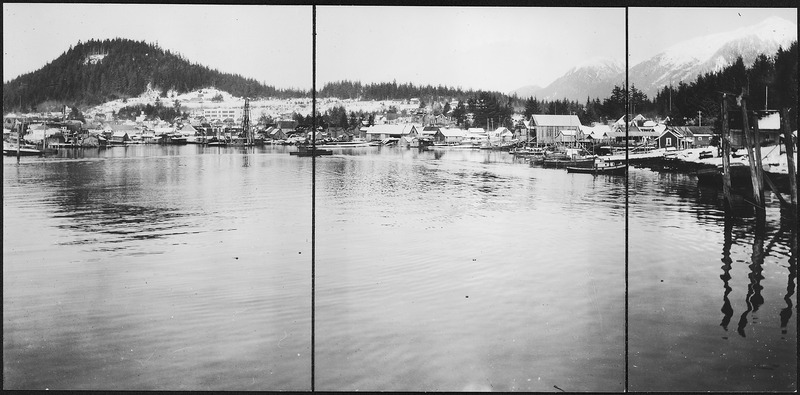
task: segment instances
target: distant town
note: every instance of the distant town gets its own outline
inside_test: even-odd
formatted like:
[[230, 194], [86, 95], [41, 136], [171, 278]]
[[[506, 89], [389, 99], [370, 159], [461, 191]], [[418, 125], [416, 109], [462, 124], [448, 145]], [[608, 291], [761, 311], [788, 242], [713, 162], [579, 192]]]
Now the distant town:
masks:
[[[313, 132], [310, 122], [311, 98], [256, 100], [249, 103], [248, 116], [245, 120], [245, 100], [215, 89], [210, 88], [171, 97], [182, 114], [174, 119], [161, 119], [145, 115], [143, 111], [121, 120], [119, 110], [136, 105], [155, 106], [170, 99], [159, 97], [157, 92], [150, 91], [137, 98], [118, 100], [94, 107], [81, 115], [82, 120], [70, 119], [70, 109], [65, 106], [62, 112], [20, 114], [7, 114], [4, 118], [4, 141], [13, 140], [21, 129], [22, 142], [47, 147], [98, 147], [106, 145], [141, 144], [204, 144], [213, 136], [231, 143], [252, 131], [256, 144], [301, 144], [313, 141], [360, 141], [416, 147], [422, 139], [438, 145], [480, 145], [507, 148], [532, 144], [578, 147], [595, 153], [599, 148], [629, 145], [656, 148], [685, 149], [716, 145], [713, 125], [702, 125], [702, 117], [696, 125], [674, 126], [669, 119], [649, 119], [640, 114], [623, 115], [606, 123], [582, 124], [578, 115], [512, 113], [508, 120], [488, 119], [485, 125], [475, 124], [472, 113], [463, 114], [464, 124], [459, 125], [453, 115], [459, 101], [426, 104], [420, 99], [371, 101], [343, 100], [327, 98], [318, 100], [317, 113], [341, 108], [343, 114], [357, 117], [335, 125], [325, 124], [319, 116], [317, 130]], [[765, 142], [777, 142], [781, 131], [780, 114], [776, 111], [759, 111], [759, 128]], [[733, 134], [733, 147], [743, 145], [741, 134]]]

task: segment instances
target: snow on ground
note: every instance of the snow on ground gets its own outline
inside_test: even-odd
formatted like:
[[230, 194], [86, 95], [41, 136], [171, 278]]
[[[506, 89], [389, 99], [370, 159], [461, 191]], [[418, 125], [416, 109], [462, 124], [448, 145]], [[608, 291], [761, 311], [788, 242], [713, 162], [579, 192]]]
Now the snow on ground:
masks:
[[[93, 107], [83, 112], [90, 116], [98, 113], [109, 114], [116, 112], [125, 106], [155, 104], [157, 97], [164, 106], [172, 106], [175, 100], [179, 100], [183, 111], [187, 111], [194, 116], [202, 115], [204, 109], [221, 108], [244, 108], [244, 98], [234, 96], [227, 92], [211, 87], [180, 94], [174, 91], [168, 91], [166, 97], [159, 97], [160, 92], [149, 87], [147, 91], [137, 97], [115, 100]], [[275, 118], [284, 119], [291, 118], [292, 113], [296, 113], [306, 116], [310, 115], [312, 110], [311, 98], [295, 98], [287, 99], [265, 98], [250, 100], [251, 116], [255, 118], [265, 115]], [[393, 105], [398, 112], [416, 110], [419, 106], [402, 100], [361, 101], [350, 99], [324, 98], [317, 101], [317, 111], [323, 113], [335, 107], [344, 106], [348, 112], [382, 113], [388, 111]], [[220, 95], [222, 100], [212, 100]]]

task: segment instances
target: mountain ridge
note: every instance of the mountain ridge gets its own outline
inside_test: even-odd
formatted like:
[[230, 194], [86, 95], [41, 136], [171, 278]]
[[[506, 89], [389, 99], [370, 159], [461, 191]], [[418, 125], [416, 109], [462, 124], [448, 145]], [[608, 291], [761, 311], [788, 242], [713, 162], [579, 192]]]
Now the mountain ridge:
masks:
[[[797, 39], [797, 25], [783, 18], [773, 16], [753, 25], [738, 28], [731, 31], [696, 37], [674, 44], [661, 52], [632, 66], [628, 73], [630, 82], [649, 97], [654, 96], [661, 87], [682, 82], [689, 83], [704, 73], [718, 71], [736, 61], [737, 57], [741, 56], [746, 66], [750, 66], [760, 54], [770, 56], [774, 55], [780, 47], [786, 48]], [[588, 97], [607, 97], [615, 85], [624, 85], [625, 79], [624, 67], [615, 76], [600, 72], [593, 80], [590, 76], [601, 68], [600, 62], [591, 60], [572, 68], [546, 87], [534, 89], [528, 84], [509, 93], [522, 97], [534, 96], [540, 99], [549, 100], [566, 98], [572, 100], [584, 100]]]

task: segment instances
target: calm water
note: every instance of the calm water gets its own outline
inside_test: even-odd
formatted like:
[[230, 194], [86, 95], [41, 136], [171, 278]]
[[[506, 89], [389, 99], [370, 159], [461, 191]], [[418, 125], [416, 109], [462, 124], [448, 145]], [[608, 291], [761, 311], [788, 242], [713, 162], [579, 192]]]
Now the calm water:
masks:
[[3, 277], [4, 387], [32, 389], [175, 389], [310, 390], [311, 362], [310, 278], [311, 234], [311, 165], [292, 157], [255, 151], [206, 149], [194, 146], [176, 147], [139, 146], [63, 153], [64, 158], [24, 159], [17, 166], [14, 159], [4, 158]]
[[[291, 157], [284, 148], [225, 148], [133, 146], [104, 150], [64, 151], [55, 158], [4, 158], [3, 281], [4, 389], [97, 389], [310, 390], [311, 384], [311, 158]], [[583, 175], [534, 167], [505, 153], [482, 151], [434, 151], [364, 148], [316, 159], [316, 227], [315, 390], [399, 390], [622, 391], [625, 384], [625, 178]], [[772, 203], [763, 222], [746, 213], [727, 220], [717, 203], [716, 192], [697, 188], [694, 178], [632, 168], [629, 212], [628, 377], [630, 390], [796, 389], [796, 258], [789, 251], [795, 224]]]

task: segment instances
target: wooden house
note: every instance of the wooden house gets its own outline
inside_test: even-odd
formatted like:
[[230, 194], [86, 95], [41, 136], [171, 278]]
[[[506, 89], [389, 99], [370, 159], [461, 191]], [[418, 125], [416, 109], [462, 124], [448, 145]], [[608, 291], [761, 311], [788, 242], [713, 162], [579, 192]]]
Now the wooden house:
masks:
[[376, 125], [369, 127], [366, 133], [366, 140], [371, 141], [382, 140], [389, 138], [399, 138], [407, 136], [416, 137], [419, 135], [415, 125], [411, 124], [385, 124], [381, 125]]
[[684, 136], [674, 129], [666, 129], [657, 139], [657, 146], [660, 148], [673, 148], [678, 149], [680, 142]]
[[547, 144], [556, 143], [557, 136], [563, 131], [578, 131], [581, 125], [580, 119], [575, 115], [561, 115], [539, 114], [535, 114], [531, 116], [530, 125], [532, 132], [536, 137], [536, 141], [540, 143]]
[[435, 143], [452, 144], [458, 144], [465, 138], [466, 132], [465, 130], [457, 128], [440, 128], [435, 137]]

